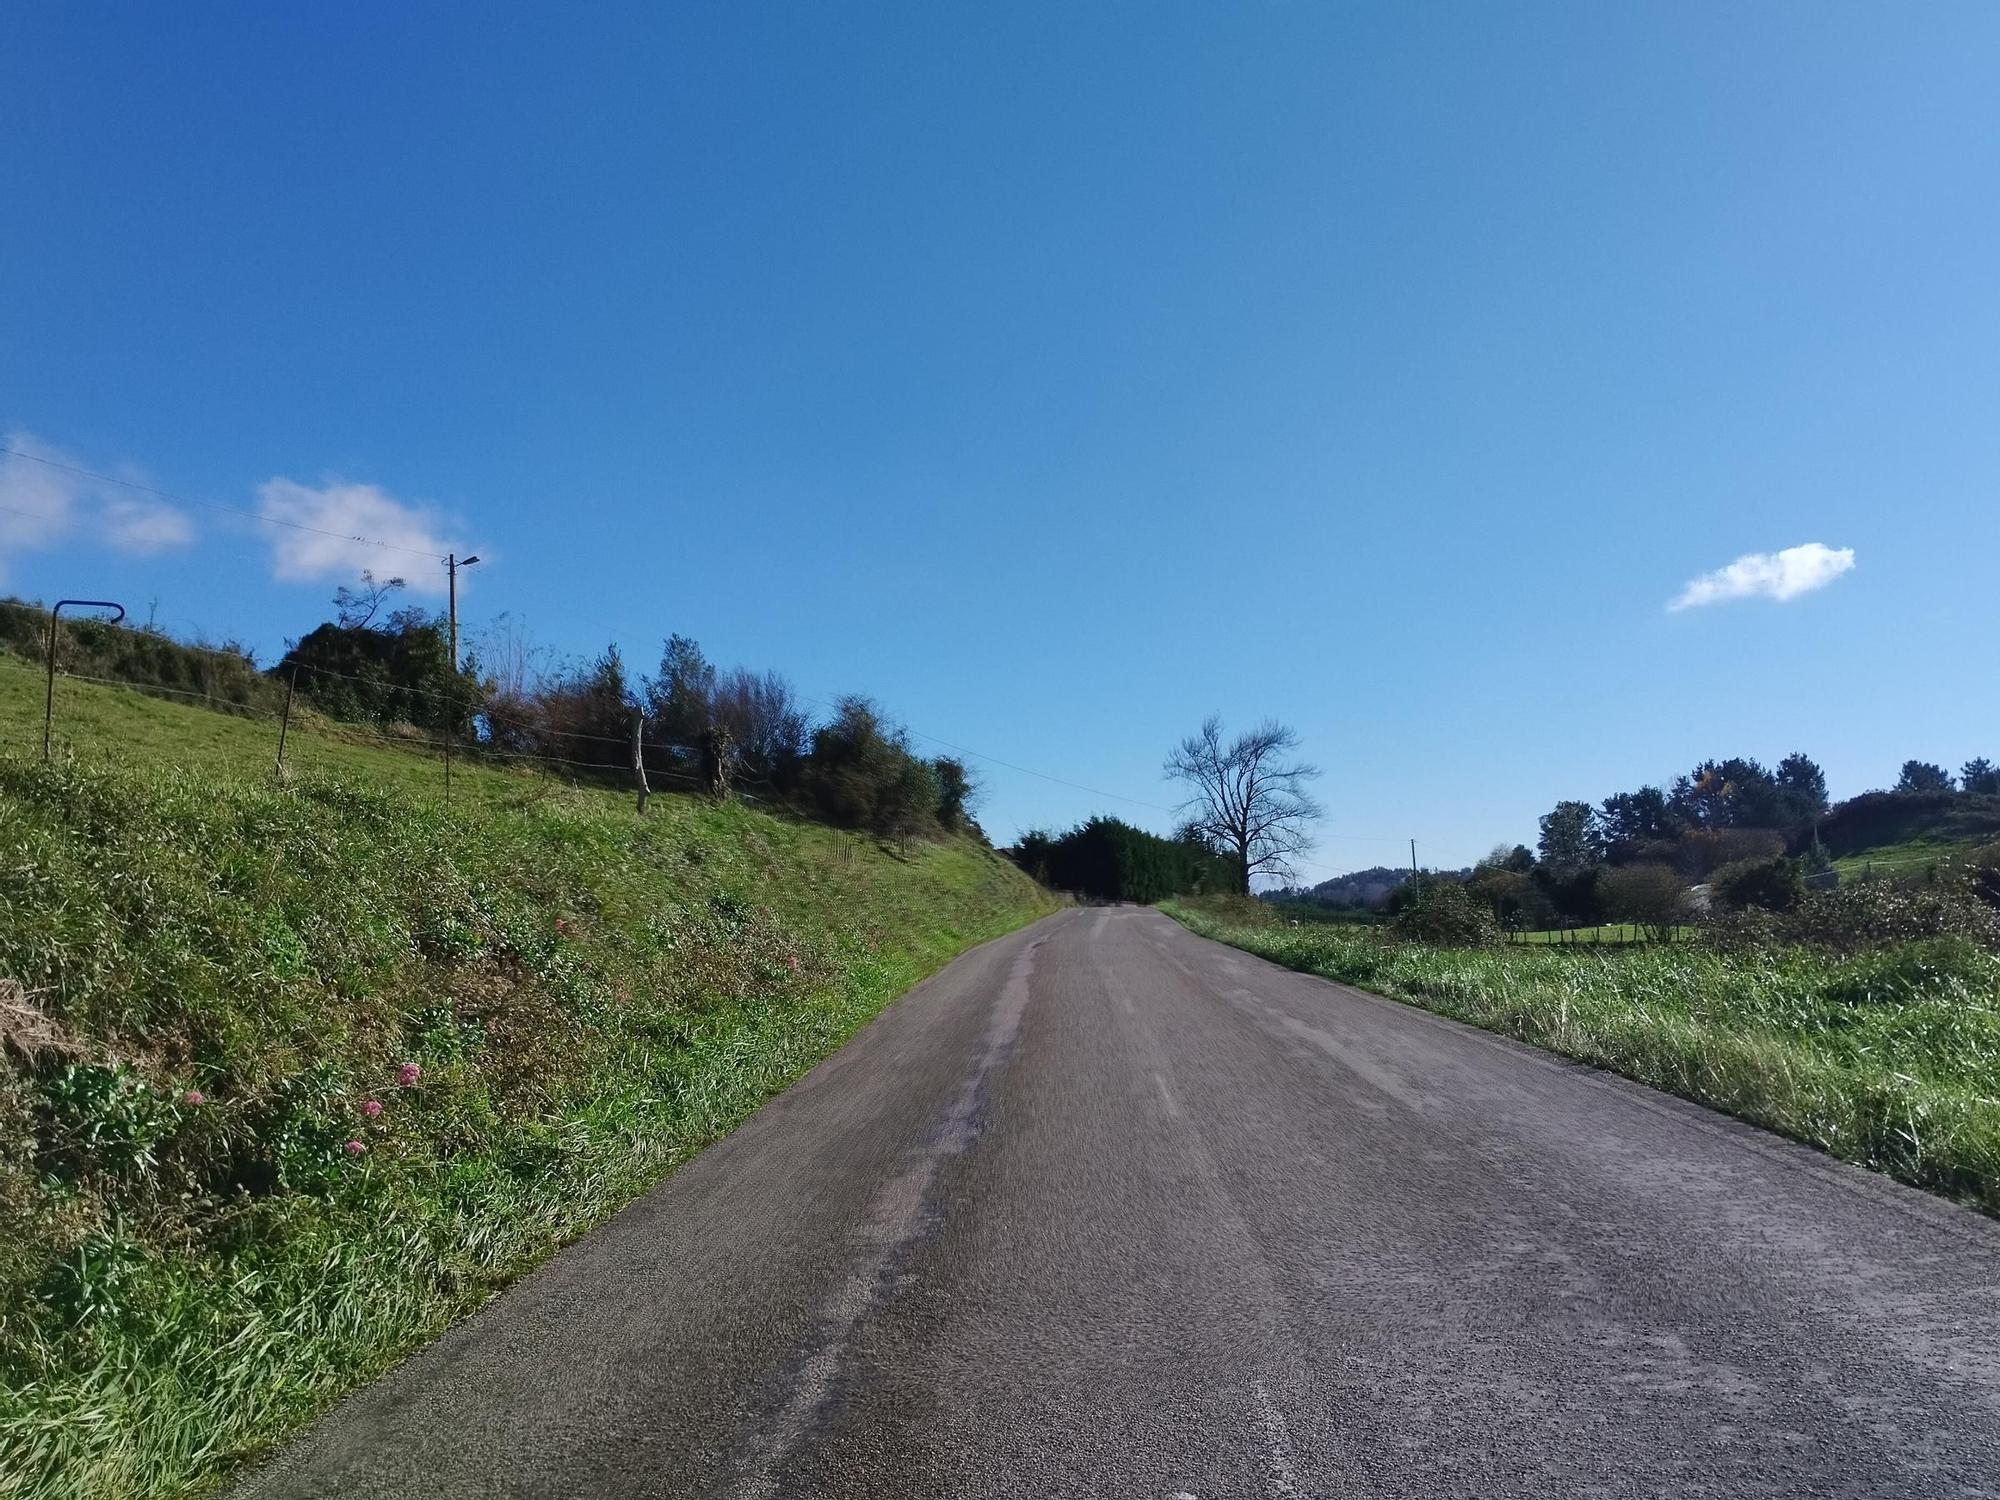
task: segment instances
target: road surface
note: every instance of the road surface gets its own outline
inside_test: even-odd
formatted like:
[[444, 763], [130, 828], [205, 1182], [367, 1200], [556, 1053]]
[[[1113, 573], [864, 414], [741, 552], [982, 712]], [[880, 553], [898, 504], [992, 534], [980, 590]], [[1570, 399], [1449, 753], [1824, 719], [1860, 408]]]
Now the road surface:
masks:
[[1168, 1497], [2000, 1495], [2000, 1226], [1681, 1102], [1458, 1025], [1205, 943], [1151, 910], [1073, 910], [969, 954], [913, 992], [736, 1134], [309, 1432], [242, 1491], [258, 1497]]

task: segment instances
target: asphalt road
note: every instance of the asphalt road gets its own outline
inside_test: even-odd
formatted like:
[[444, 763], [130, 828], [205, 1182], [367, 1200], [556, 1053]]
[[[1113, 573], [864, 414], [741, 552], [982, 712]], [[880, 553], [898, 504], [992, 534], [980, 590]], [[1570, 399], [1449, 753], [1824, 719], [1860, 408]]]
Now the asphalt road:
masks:
[[1672, 1099], [1393, 1003], [1281, 970], [1193, 937], [1156, 912], [1072, 911], [970, 953], [887, 1011], [847, 1048], [665, 1184], [320, 1424], [246, 1487], [257, 1496], [1167, 1497], [2000, 1494], [2000, 1226]]

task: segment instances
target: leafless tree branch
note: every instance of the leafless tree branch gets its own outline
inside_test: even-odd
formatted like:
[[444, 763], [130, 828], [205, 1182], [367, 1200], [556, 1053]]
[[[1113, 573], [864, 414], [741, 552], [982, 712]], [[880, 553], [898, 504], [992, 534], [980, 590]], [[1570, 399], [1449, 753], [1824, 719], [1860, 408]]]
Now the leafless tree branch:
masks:
[[1226, 742], [1220, 716], [1210, 715], [1197, 733], [1188, 737], [1167, 756], [1163, 774], [1186, 785], [1190, 793], [1181, 809], [1202, 833], [1238, 859], [1243, 892], [1247, 894], [1256, 875], [1293, 878], [1292, 858], [1313, 847], [1307, 827], [1322, 815], [1306, 786], [1321, 773], [1314, 765], [1286, 760], [1300, 742], [1295, 731], [1271, 719]]

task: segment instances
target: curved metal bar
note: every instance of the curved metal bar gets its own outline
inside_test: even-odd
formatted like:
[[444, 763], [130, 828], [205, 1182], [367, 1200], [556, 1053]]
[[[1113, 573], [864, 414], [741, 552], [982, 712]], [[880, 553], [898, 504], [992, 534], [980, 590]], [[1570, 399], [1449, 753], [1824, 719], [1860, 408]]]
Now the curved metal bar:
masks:
[[50, 759], [52, 738], [53, 692], [56, 669], [57, 630], [60, 613], [66, 607], [116, 610], [116, 615], [106, 623], [117, 624], [126, 619], [126, 611], [123, 605], [113, 601], [78, 599], [61, 599], [51, 609], [47, 654], [47, 678], [43, 753], [45, 763]]

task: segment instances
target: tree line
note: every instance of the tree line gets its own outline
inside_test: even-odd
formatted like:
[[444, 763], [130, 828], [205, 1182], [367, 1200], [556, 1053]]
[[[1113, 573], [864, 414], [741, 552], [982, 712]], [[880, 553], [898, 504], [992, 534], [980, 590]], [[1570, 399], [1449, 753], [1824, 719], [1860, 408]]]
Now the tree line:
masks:
[[[474, 641], [462, 665], [453, 661], [449, 622], [441, 613], [393, 604], [404, 581], [363, 573], [359, 585], [336, 590], [333, 617], [290, 642], [276, 664], [259, 672], [246, 647], [184, 643], [151, 626], [136, 629], [87, 620], [64, 623], [58, 644], [62, 670], [192, 696], [224, 710], [275, 713], [295, 685], [298, 702], [339, 723], [414, 730], [449, 741], [470, 758], [483, 753], [582, 779], [621, 783], [631, 780], [635, 726], [642, 765], [663, 789], [739, 790], [828, 823], [895, 840], [961, 830], [981, 835], [974, 817], [978, 785], [961, 759], [922, 756], [876, 703], [860, 694], [841, 697], [825, 720], [815, 719], [783, 675], [740, 668], [721, 671], [686, 635], [670, 634], [654, 674], [633, 675], [615, 644], [586, 661], [559, 661], [504, 616]], [[0, 645], [39, 658], [47, 634], [47, 611], [18, 601], [0, 602]]]
[[1177, 895], [1234, 893], [1241, 888], [1240, 863], [1215, 849], [1199, 828], [1187, 823], [1171, 838], [1164, 838], [1101, 814], [1060, 835], [1043, 830], [1027, 830], [1007, 853], [1023, 870], [1045, 885], [1098, 900], [1146, 904]]
[[1537, 846], [1497, 849], [1470, 872], [1465, 886], [1505, 924], [1529, 928], [1614, 921], [1666, 926], [1705, 902], [1712, 908], [1786, 910], [1795, 905], [1813, 878], [1830, 880], [1833, 855], [1894, 841], [1901, 830], [1935, 826], [1939, 812], [1964, 812], [1969, 836], [1990, 836], [2000, 812], [2000, 775], [1984, 757], [1967, 762], [1956, 779], [1927, 761], [1906, 761], [1893, 788], [1830, 805], [1823, 770], [1810, 756], [1795, 751], [1770, 768], [1750, 756], [1703, 761], [1668, 784], [1615, 793], [1598, 804], [1566, 799], [1539, 820]]

